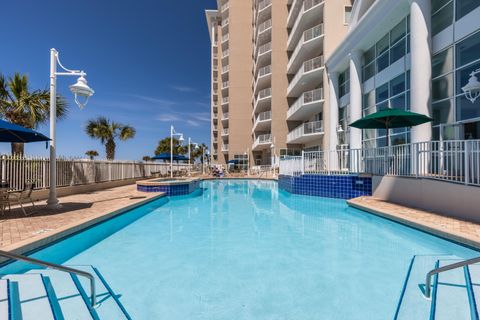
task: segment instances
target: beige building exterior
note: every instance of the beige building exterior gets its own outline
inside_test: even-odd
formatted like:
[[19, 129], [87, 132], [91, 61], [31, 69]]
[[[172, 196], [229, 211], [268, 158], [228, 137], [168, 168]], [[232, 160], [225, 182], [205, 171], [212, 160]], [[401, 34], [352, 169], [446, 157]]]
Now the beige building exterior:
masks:
[[329, 93], [329, 82], [324, 63], [325, 59], [341, 42], [348, 30], [347, 23], [353, 0], [219, 0], [217, 10], [206, 10], [212, 45], [212, 118], [211, 126], [212, 140], [211, 146], [213, 163], [224, 165], [233, 160], [238, 165], [246, 164], [247, 153], [250, 167], [277, 165], [279, 156], [300, 154], [302, 150], [320, 150], [329, 148], [330, 134], [337, 135], [336, 127], [333, 133], [327, 132], [329, 115], [327, 109]]

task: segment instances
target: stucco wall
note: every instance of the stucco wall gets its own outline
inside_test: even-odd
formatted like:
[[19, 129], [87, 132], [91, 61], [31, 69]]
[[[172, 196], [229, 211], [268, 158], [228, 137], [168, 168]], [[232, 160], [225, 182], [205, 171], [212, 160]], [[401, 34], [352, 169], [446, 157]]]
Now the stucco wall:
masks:
[[372, 181], [373, 187], [373, 196], [385, 200], [411, 207], [430, 211], [452, 217], [475, 222], [480, 223], [480, 188], [458, 184], [429, 179], [422, 179], [398, 177], [378, 176], [374, 176]]

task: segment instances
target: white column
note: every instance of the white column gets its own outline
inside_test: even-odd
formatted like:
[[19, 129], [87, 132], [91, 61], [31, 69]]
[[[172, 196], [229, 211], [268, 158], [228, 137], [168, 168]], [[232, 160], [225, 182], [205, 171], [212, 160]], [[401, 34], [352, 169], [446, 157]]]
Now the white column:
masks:
[[47, 201], [47, 207], [54, 209], [59, 207], [59, 202], [57, 198], [56, 181], [56, 110], [56, 85], [57, 51], [52, 48], [50, 52], [50, 140], [50, 175], [49, 197]]
[[337, 134], [339, 112], [338, 103], [338, 83], [339, 75], [336, 71], [328, 74], [329, 82], [329, 125], [327, 133], [328, 139], [328, 149], [325, 151], [328, 151], [327, 157], [329, 170], [334, 170], [338, 167], [336, 159], [336, 151], [338, 143], [338, 132]]
[[[431, 88], [431, 7], [430, 0], [412, 0], [410, 8], [410, 24], [411, 62], [411, 100], [410, 98], [411, 111], [429, 116], [431, 116], [430, 98]], [[431, 122], [411, 128], [411, 140], [413, 143], [417, 142], [430, 141], [432, 135]]]
[[[363, 53], [358, 50], [354, 50], [350, 55], [350, 106], [349, 113], [350, 123], [354, 122], [362, 117], [362, 61], [361, 61]], [[349, 143], [350, 149], [360, 149], [362, 146], [362, 133], [361, 129], [350, 127], [349, 130]]]

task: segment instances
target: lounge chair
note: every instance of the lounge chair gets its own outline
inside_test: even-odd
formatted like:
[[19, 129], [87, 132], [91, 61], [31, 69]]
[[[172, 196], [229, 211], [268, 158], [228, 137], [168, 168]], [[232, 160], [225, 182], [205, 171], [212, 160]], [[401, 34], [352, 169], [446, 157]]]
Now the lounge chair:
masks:
[[[22, 191], [18, 192], [13, 192], [9, 193], [9, 197], [8, 197], [10, 205], [11, 204], [19, 204], [25, 216], [27, 216], [35, 212], [36, 208], [34, 202], [31, 197], [33, 191], [35, 186], [35, 182], [26, 182]], [[29, 213], [28, 214], [23, 205], [26, 201], [31, 203], [32, 205], [33, 210]]]

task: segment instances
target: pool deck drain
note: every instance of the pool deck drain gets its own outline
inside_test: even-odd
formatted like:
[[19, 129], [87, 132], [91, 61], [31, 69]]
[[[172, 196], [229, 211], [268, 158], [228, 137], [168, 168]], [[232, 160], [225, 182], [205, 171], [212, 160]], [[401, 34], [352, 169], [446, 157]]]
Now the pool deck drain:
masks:
[[478, 249], [480, 249], [480, 225], [472, 222], [465, 221], [423, 210], [411, 208], [377, 199], [373, 197], [360, 197], [346, 201], [349, 205], [356, 208], [415, 228], [435, 235], [450, 240]]
[[[45, 201], [36, 202], [37, 211], [26, 217], [19, 208], [12, 208], [12, 211], [0, 216], [0, 249], [20, 253], [31, 251], [102, 221], [124, 212], [132, 208], [162, 197], [164, 193], [144, 193], [136, 191], [136, 185], [128, 185], [114, 188], [62, 197], [60, 199], [61, 208], [54, 210], [45, 208]], [[27, 211], [32, 208], [28, 206]]]

